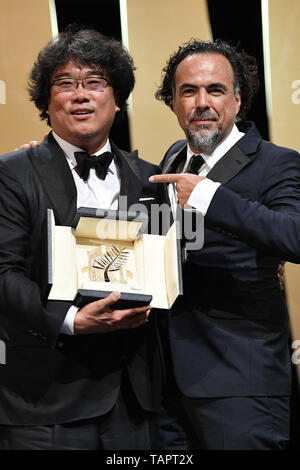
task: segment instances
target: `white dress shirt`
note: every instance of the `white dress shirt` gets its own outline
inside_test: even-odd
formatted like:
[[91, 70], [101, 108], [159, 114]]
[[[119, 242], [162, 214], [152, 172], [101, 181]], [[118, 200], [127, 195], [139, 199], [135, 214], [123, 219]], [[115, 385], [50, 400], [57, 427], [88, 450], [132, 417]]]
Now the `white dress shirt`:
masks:
[[[216, 191], [221, 183], [212, 181], [208, 178], [205, 178], [196, 185], [189, 198], [187, 204], [195, 209], [205, 216], [211, 201]], [[235, 124], [226, 138], [215, 148], [211, 155], [201, 154], [205, 162], [200, 169], [199, 174], [201, 176], [206, 176], [213, 167], [227, 152], [234, 144], [244, 136], [244, 133], [240, 132]], [[185, 173], [191, 158], [194, 154], [187, 145], [187, 158], [182, 172]], [[170, 193], [170, 198], [173, 206], [174, 196]]]
[[[77, 191], [77, 208], [82, 207], [90, 207], [118, 210], [118, 199], [120, 192], [120, 181], [117, 172], [114, 160], [110, 164], [105, 181], [98, 178], [94, 168], [90, 170], [89, 176], [86, 182], [79, 176], [75, 169], [77, 164], [74, 153], [83, 150], [67, 142], [63, 139], [53, 132], [53, 136], [61, 148], [64, 152], [72, 173]], [[70, 335], [74, 335], [74, 322], [75, 316], [78, 310], [77, 306], [72, 306], [68, 311], [60, 331], [62, 333]], [[111, 151], [110, 143], [108, 139], [106, 144], [98, 151], [93, 155], [99, 155], [107, 151]]]

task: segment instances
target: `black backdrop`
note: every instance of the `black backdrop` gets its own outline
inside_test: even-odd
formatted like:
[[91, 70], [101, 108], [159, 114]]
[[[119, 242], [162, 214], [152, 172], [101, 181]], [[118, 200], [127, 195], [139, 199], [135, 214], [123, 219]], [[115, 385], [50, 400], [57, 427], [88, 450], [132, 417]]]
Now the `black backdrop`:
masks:
[[[261, 86], [260, 91], [254, 101], [252, 110], [247, 117], [255, 122], [264, 139], [268, 139], [268, 126], [265, 97], [261, 18], [260, 7], [260, 0], [227, 0], [223, 2], [216, 0], [208, 0], [208, 5], [213, 39], [224, 39], [240, 45], [245, 51], [256, 57], [259, 66]], [[59, 32], [69, 24], [74, 22], [85, 26], [91, 26], [106, 35], [121, 39], [121, 30], [119, 6], [119, 0], [56, 0], [56, 7]], [[117, 128], [112, 130], [112, 137], [119, 146], [125, 150], [130, 150], [128, 119], [126, 115], [124, 120]], [[174, 44], [174, 51], [178, 45]]]
[[[58, 26], [58, 30], [61, 31], [67, 26], [72, 23], [76, 23], [85, 26], [93, 27], [103, 34], [113, 37], [121, 41], [121, 30], [119, 4], [119, 0], [56, 0], [56, 7]], [[128, 119], [128, 115], [125, 113], [123, 120], [112, 128], [111, 133], [111, 138], [121, 149], [131, 151], [130, 144], [129, 128]]]

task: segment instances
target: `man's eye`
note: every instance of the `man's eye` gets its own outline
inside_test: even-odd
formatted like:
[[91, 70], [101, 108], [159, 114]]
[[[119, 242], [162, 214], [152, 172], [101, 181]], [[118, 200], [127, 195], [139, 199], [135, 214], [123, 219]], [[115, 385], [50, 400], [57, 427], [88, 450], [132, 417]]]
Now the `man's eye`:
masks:
[[209, 90], [209, 93], [215, 96], [219, 96], [224, 94], [224, 90], [219, 88], [213, 88]]
[[183, 95], [190, 95], [195, 93], [195, 90], [192, 88], [185, 88], [187, 89], [183, 89], [182, 92]]
[[86, 83], [90, 84], [94, 84], [94, 83], [96, 84], [101, 83], [101, 79], [93, 78], [86, 80]]
[[59, 84], [61, 86], [71, 86], [73, 85], [73, 81], [71, 80], [63, 79], [65, 80], [62, 80], [56, 83]]

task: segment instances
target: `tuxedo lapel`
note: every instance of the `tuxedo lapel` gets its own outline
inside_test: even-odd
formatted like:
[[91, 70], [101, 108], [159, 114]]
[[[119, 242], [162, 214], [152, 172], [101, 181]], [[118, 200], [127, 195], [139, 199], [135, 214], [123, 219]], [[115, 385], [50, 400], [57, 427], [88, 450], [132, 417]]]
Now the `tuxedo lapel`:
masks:
[[57, 224], [70, 225], [76, 212], [77, 194], [76, 187], [68, 164], [64, 153], [50, 133], [47, 138], [37, 147], [30, 150], [30, 156], [32, 163], [39, 175], [42, 184], [46, 192], [53, 207]]
[[237, 123], [238, 129], [245, 134], [214, 166], [207, 176], [209, 178], [220, 183], [225, 184], [235, 176], [254, 159], [262, 139], [258, 131], [253, 123], [249, 121], [241, 121]]
[[[207, 175], [208, 178], [214, 181], [224, 184], [239, 173], [252, 159], [242, 151], [239, 147], [235, 145], [218, 161]], [[169, 173], [176, 159], [184, 152], [186, 152], [186, 144], [184, 147], [170, 156], [166, 162], [163, 167], [163, 173]]]
[[[142, 188], [142, 176], [139, 168], [137, 163], [138, 159], [138, 153], [139, 152], [135, 151], [131, 153], [124, 152], [118, 149], [115, 144], [111, 143], [111, 147], [116, 159], [117, 168], [119, 175], [121, 187], [120, 188], [120, 196], [122, 197], [126, 196], [127, 199], [126, 210], [132, 205], [138, 202], [141, 194]], [[124, 205], [121, 201], [120, 207], [125, 209]]]
[[[254, 124], [250, 122], [241, 122], [237, 124], [240, 130], [246, 134], [218, 161], [207, 175], [209, 179], [225, 184], [235, 176], [246, 166], [250, 163], [255, 156], [258, 147], [262, 139]], [[162, 166], [163, 173], [169, 173], [176, 159], [182, 152], [186, 152], [186, 144], [182, 141], [178, 141], [171, 147], [166, 155], [166, 160]], [[175, 149], [175, 153], [170, 153]], [[171, 154], [169, 157], [168, 153]]]
[[184, 153], [186, 158], [186, 151], [187, 147], [185, 142], [184, 146], [180, 145], [181, 148], [169, 157], [166, 161], [166, 162], [162, 167], [163, 174], [164, 173], [170, 173], [170, 169], [173, 174], [172, 168], [173, 164], [174, 164], [175, 160], [181, 156], [182, 156], [182, 158]]
[[225, 184], [240, 172], [244, 167], [250, 163], [252, 159], [241, 150], [239, 148], [236, 144], [214, 165], [214, 166], [211, 170], [207, 175], [208, 178], [216, 182], [220, 182], [221, 184]]

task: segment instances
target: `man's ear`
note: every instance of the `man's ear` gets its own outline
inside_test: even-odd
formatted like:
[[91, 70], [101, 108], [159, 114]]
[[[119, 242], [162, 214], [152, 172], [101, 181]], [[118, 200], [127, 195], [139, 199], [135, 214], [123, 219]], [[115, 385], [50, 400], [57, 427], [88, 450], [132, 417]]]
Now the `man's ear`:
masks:
[[120, 111], [120, 108], [118, 104], [119, 100], [119, 93], [115, 91], [114, 91], [115, 107], [115, 111], [118, 112]]
[[171, 88], [172, 96], [172, 98], [171, 102], [170, 107], [173, 112], [175, 112], [175, 101], [176, 91], [174, 83]]
[[241, 104], [241, 92], [239, 91], [236, 96], [235, 101], [236, 99], [236, 114], [237, 116], [240, 110]]
[[175, 114], [175, 108], [176, 104], [175, 101], [174, 96], [173, 96], [170, 107], [171, 107], [171, 109]]

